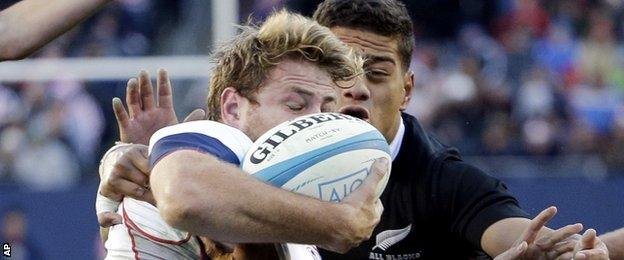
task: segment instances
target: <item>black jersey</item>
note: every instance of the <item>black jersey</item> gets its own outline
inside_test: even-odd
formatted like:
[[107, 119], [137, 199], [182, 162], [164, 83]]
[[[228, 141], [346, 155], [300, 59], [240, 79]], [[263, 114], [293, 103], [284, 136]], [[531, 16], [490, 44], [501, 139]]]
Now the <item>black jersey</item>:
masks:
[[322, 259], [465, 259], [488, 258], [480, 247], [480, 239], [487, 227], [499, 220], [511, 217], [529, 217], [526, 213], [519, 208], [517, 200], [509, 193], [503, 183], [461, 160], [457, 150], [445, 146], [425, 132], [414, 117], [403, 113], [405, 132], [398, 155], [393, 162], [389, 181], [381, 197], [384, 208], [380, 223], [375, 229], [370, 239], [343, 255], [322, 251]]

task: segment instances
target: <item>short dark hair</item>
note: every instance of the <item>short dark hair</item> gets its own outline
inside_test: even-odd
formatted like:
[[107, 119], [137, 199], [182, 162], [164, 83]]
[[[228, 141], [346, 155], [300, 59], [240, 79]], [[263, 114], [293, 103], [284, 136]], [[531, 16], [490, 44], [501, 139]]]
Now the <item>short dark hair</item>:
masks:
[[414, 46], [413, 24], [406, 7], [403, 3], [393, 0], [326, 0], [318, 6], [313, 16], [314, 19], [320, 24], [330, 28], [336, 26], [340, 26], [355, 29], [360, 29], [372, 32], [383, 36], [395, 38], [397, 40], [401, 63], [406, 71], [409, 67]]

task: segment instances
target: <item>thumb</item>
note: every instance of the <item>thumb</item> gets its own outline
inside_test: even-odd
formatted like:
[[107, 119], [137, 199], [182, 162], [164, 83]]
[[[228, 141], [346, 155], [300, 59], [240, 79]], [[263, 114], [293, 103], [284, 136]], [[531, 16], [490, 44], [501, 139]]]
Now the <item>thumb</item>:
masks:
[[365, 179], [359, 188], [345, 198], [345, 201], [373, 201], [377, 198], [376, 189], [379, 183], [384, 177], [388, 172], [388, 160], [382, 157], [375, 159], [371, 167], [371, 171]]
[[114, 212], [103, 212], [98, 214], [97, 215], [98, 222], [100, 226], [104, 228], [123, 223], [122, 222], [122, 216]]
[[204, 110], [202, 109], [196, 109], [194, 110], [186, 116], [183, 122], [187, 122], [200, 120], [204, 119], [206, 114]]
[[581, 249], [589, 249], [594, 247], [596, 238], [596, 231], [593, 229], [588, 229], [583, 235], [581, 239]]

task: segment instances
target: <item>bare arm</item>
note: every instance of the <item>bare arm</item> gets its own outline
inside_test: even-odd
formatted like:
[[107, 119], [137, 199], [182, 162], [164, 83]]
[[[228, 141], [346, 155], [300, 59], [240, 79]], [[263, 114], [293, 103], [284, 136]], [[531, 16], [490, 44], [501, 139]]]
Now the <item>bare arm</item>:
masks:
[[23, 59], [57, 37], [70, 29], [97, 11], [111, 0], [58, 0], [54, 1], [42, 0], [24, 0], [0, 12], [0, 53], [0, 61], [4, 60]]
[[624, 259], [624, 228], [620, 228], [620, 229], [610, 232], [600, 236], [602, 240], [607, 246], [609, 250], [610, 258], [614, 260], [619, 259]]
[[[544, 210], [533, 219], [517, 218], [511, 218], [503, 219], [493, 224], [487, 228], [483, 235], [481, 240], [482, 248], [491, 256], [501, 255], [496, 259], [571, 259], [574, 255], [574, 259], [608, 259], [608, 251], [605, 245], [600, 239], [595, 236], [595, 232], [591, 228], [582, 236], [576, 234], [582, 230], [583, 226], [579, 223], [565, 226], [559, 229], [555, 230], [545, 227], [546, 223], [555, 215], [557, 211], [555, 207], [550, 207]], [[523, 243], [527, 243], [527, 247], [519, 246]]]
[[162, 158], [153, 168], [150, 177], [151, 188], [163, 219], [171, 226], [220, 241], [240, 243], [289, 242], [308, 244], [316, 244], [331, 250], [343, 252], [369, 237], [381, 214], [381, 204], [374, 197], [374, 189], [385, 172], [383, 162], [377, 162], [373, 168], [373, 172], [361, 187], [338, 204], [320, 201], [271, 186], [255, 179], [233, 165], [225, 163], [210, 155], [182, 149]]

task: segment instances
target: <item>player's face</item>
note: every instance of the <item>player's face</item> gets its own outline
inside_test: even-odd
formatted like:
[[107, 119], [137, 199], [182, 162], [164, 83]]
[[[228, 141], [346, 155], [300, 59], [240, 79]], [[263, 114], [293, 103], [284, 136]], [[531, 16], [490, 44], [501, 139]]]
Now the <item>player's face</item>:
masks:
[[366, 31], [341, 27], [331, 27], [332, 32], [348, 45], [360, 51], [367, 60], [364, 66], [366, 73], [364, 85], [357, 85], [351, 88], [343, 90], [341, 94], [339, 111], [347, 114], [366, 119], [380, 131], [390, 143], [398, 129], [400, 117], [400, 109], [404, 109], [408, 102], [413, 80], [411, 72], [407, 72], [401, 65], [397, 41], [392, 38], [383, 36]]
[[337, 104], [338, 89], [327, 72], [324, 71], [312, 63], [306, 61], [284, 60], [271, 70], [258, 92], [254, 96], [255, 103], [250, 101], [242, 102], [239, 128], [253, 140], [280, 123], [307, 114], [336, 111]]

